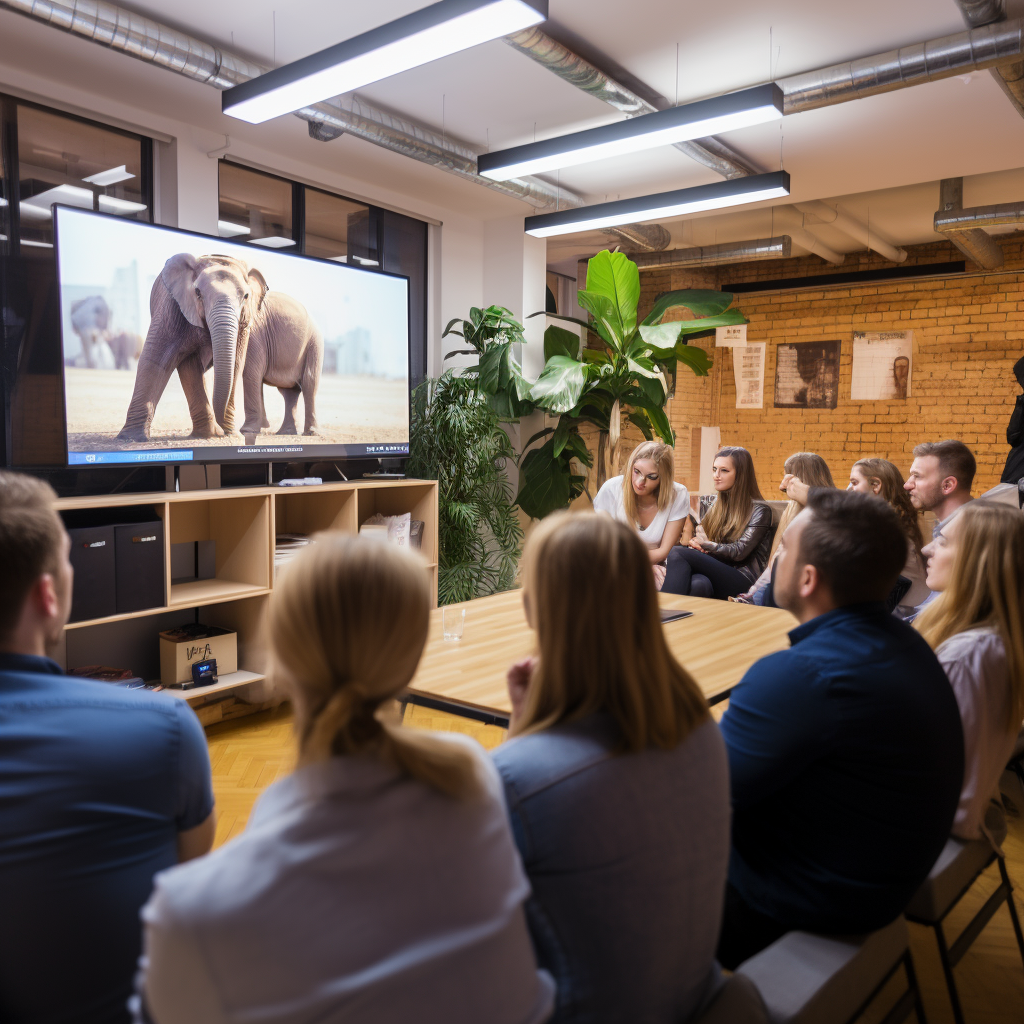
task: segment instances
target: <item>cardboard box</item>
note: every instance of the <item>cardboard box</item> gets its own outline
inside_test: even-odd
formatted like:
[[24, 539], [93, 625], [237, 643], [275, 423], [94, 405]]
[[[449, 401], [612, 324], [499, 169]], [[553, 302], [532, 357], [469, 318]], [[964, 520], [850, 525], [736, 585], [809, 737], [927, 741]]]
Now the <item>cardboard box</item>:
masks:
[[237, 633], [225, 629], [197, 624], [190, 624], [159, 633], [161, 682], [166, 686], [179, 687], [192, 684], [191, 668], [194, 663], [215, 658], [219, 677], [237, 671]]

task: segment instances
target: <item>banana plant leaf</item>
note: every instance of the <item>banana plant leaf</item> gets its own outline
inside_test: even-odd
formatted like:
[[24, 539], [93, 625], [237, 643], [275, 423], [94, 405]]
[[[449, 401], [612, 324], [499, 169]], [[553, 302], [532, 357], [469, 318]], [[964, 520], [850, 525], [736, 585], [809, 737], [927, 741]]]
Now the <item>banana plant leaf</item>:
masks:
[[624, 340], [632, 334], [636, 326], [637, 309], [640, 297], [639, 271], [637, 265], [624, 254], [603, 250], [589, 261], [586, 282], [586, 294], [599, 295], [608, 299], [617, 315], [618, 323], [617, 336]]
[[551, 412], [560, 414], [570, 411], [578, 402], [583, 391], [585, 380], [582, 362], [564, 355], [555, 355], [548, 360], [540, 377], [529, 393], [529, 398], [534, 404]]
[[604, 295], [580, 290], [577, 294], [578, 304], [592, 315], [594, 320], [589, 329], [597, 334], [616, 352], [620, 351], [623, 343], [627, 336], [621, 317], [612, 300]]
[[580, 355], [581, 339], [577, 334], [559, 327], [552, 325], [546, 329], [544, 336], [544, 355], [546, 361], [556, 355], [560, 355], [579, 360]]
[[749, 322], [738, 309], [732, 309], [720, 314], [683, 321], [673, 321], [652, 325], [642, 324], [639, 328], [639, 332], [644, 342], [653, 347], [665, 349], [674, 346], [677, 341], [686, 336], [709, 331], [720, 326], [728, 326], [736, 324], [744, 324]]
[[642, 325], [651, 325], [659, 323], [666, 313], [673, 309], [680, 308], [688, 309], [697, 317], [714, 316], [727, 310], [733, 301], [733, 294], [708, 290], [679, 290], [666, 293], [658, 298], [648, 316], [642, 321]]
[[542, 518], [553, 511], [567, 507], [570, 501], [571, 483], [572, 476], [569, 459], [564, 450], [559, 458], [554, 456], [554, 440], [550, 439], [542, 447], [530, 450], [520, 462], [520, 487], [515, 501], [529, 517]]

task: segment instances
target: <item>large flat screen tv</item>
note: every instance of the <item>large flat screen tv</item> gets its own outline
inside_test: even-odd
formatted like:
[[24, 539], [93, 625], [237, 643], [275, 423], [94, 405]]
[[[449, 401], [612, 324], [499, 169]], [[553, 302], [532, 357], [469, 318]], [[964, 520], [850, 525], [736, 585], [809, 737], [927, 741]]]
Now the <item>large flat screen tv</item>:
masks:
[[303, 462], [409, 454], [409, 303], [407, 278], [106, 215], [60, 206], [55, 209], [57, 262], [61, 313], [67, 459], [70, 466], [125, 464], [288, 460]]

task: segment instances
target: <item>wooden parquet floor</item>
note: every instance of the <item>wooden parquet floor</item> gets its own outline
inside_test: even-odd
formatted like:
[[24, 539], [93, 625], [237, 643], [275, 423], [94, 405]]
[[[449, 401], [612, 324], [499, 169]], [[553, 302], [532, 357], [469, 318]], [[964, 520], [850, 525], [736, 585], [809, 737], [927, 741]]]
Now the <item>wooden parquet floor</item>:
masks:
[[[291, 713], [285, 705], [272, 710], [207, 728], [218, 814], [216, 846], [242, 832], [258, 794], [275, 780], [290, 771], [294, 763]], [[968, 952], [955, 972], [967, 1024], [1024, 1024], [1024, 968], [1016, 946], [1006, 906], [1002, 906]], [[932, 930], [911, 924], [911, 948], [921, 984], [928, 1024], [952, 1024], [953, 1020]], [[443, 713], [409, 705], [404, 722], [421, 728], [461, 732], [472, 736], [490, 750], [504, 740], [505, 730]], [[1024, 808], [1011, 808], [1008, 837], [1004, 847], [1019, 915], [1024, 916]], [[947, 938], [950, 942], [998, 885], [998, 871], [993, 865], [946, 920]], [[885, 993], [862, 1019], [862, 1024], [877, 1024], [888, 1001]], [[894, 980], [892, 986], [894, 994], [899, 982]]]

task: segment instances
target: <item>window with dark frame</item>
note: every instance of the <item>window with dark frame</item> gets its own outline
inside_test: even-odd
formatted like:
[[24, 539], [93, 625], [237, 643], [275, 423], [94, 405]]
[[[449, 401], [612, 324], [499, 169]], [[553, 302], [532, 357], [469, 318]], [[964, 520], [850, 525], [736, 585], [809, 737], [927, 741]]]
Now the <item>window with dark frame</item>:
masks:
[[426, 377], [427, 224], [423, 221], [226, 160], [220, 160], [218, 234], [233, 241], [262, 245], [408, 277], [410, 284], [410, 387], [416, 386]]

